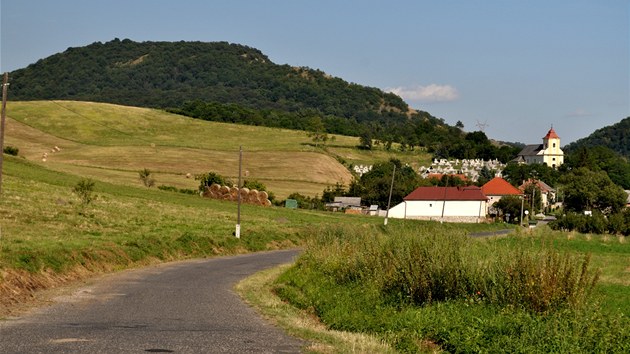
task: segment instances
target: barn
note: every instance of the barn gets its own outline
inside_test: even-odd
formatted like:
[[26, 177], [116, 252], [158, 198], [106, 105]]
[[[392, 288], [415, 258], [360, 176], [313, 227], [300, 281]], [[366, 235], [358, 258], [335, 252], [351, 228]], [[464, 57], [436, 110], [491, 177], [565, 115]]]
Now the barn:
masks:
[[403, 202], [393, 207], [389, 210], [388, 217], [403, 219], [415, 219], [454, 222], [478, 223], [484, 220], [486, 216], [488, 198], [482, 192], [481, 188], [472, 186], [466, 187], [420, 187], [416, 189], [404, 198]]

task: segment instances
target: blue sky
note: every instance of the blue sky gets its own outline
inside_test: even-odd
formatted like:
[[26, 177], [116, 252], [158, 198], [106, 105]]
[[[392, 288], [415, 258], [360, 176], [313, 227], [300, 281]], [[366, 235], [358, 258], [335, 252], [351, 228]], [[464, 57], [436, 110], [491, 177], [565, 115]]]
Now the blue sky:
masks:
[[398, 93], [414, 108], [427, 111], [453, 125], [460, 120], [469, 132], [484, 124], [487, 136], [500, 140], [539, 143], [552, 124], [562, 139], [563, 145], [588, 135], [598, 128], [613, 124], [630, 115], [630, 0], [435, 0], [431, 1], [255, 0], [177, 0], [1, 0], [0, 71], [13, 71], [71, 47], [83, 46], [98, 41], [127, 38], [137, 41], [226, 41], [258, 48], [276, 63], [315, 68], [348, 81]]

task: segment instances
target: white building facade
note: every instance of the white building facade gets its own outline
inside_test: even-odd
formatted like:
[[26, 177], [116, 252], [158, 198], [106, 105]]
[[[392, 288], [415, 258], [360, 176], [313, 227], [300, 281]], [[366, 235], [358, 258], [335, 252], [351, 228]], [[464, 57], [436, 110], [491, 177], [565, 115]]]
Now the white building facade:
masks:
[[486, 208], [488, 198], [483, 195], [480, 188], [476, 187], [419, 187], [403, 199], [403, 202], [395, 206], [389, 210], [389, 217], [393, 218], [406, 219], [434, 220], [438, 221], [457, 222], [477, 223], [485, 220], [487, 207]]

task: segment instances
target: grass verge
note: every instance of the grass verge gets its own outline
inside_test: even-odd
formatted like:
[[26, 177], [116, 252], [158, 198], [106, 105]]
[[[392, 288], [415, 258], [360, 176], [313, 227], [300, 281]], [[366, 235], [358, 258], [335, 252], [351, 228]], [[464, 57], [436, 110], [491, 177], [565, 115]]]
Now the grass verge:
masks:
[[[447, 231], [436, 225], [424, 224], [402, 225], [390, 228], [373, 227], [355, 228], [334, 227], [322, 229], [319, 237], [312, 240], [295, 265], [280, 276], [274, 289], [282, 299], [318, 318], [330, 329], [365, 333], [379, 337], [401, 352], [431, 351], [424, 343], [435, 343], [448, 352], [561, 352], [582, 353], [601, 352], [624, 353], [630, 351], [630, 319], [616, 308], [624, 307], [623, 301], [608, 301], [597, 282], [597, 272], [581, 252], [565, 252], [553, 241], [562, 236], [543, 230], [533, 234], [481, 240], [466, 238], [462, 231]], [[618, 262], [627, 262], [629, 249], [625, 243], [610, 243], [606, 249], [595, 244], [588, 248], [592, 253], [593, 263], [600, 263], [611, 254], [626, 254]], [[620, 285], [614, 270], [602, 269], [611, 278], [602, 282], [608, 293], [628, 299], [629, 288], [609, 287], [611, 283]]]
[[246, 302], [255, 308], [266, 318], [282, 328], [290, 335], [303, 339], [309, 343], [304, 351], [318, 353], [393, 353], [396, 351], [381, 340], [371, 335], [341, 331], [329, 330], [317, 318], [306, 312], [298, 309], [285, 302], [281, 301], [273, 292], [274, 282], [280, 274], [287, 270], [289, 264], [257, 273], [236, 284], [235, 289]]

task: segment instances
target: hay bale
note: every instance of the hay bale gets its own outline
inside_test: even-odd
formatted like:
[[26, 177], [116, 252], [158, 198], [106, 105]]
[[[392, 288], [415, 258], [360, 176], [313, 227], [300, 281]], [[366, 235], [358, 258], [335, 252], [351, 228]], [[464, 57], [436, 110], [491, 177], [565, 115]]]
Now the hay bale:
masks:
[[211, 190], [216, 193], [216, 192], [220, 191], [221, 187], [219, 184], [215, 183], [213, 183], [210, 187]]
[[266, 199], [262, 202], [263, 206], [267, 207], [271, 207], [272, 205], [271, 201], [268, 199]]
[[267, 200], [269, 196], [267, 192], [265, 191], [260, 191], [258, 194], [258, 199], [262, 201]]
[[229, 195], [231, 191], [230, 187], [225, 186], [221, 186], [219, 192], [220, 190], [221, 195]]

